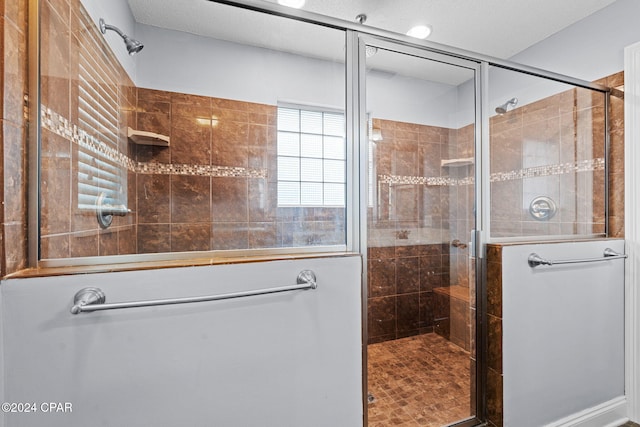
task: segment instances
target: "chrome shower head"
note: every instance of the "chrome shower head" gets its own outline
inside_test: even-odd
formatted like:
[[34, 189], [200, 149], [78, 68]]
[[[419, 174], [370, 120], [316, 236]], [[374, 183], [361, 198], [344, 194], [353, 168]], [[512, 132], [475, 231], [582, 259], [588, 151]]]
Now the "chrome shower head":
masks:
[[144, 45], [139, 41], [130, 37], [125, 35], [123, 38], [129, 55], [134, 55], [143, 49]]
[[139, 52], [145, 46], [137, 40], [132, 38], [125, 34], [118, 28], [114, 26], [105, 23], [104, 19], [100, 18], [99, 22], [99, 26], [102, 33], [105, 34], [107, 30], [111, 30], [117, 33], [123, 40], [127, 49], [128, 53], [132, 56]]
[[495, 108], [496, 114], [497, 112], [500, 116], [501, 115], [505, 114], [508, 110], [509, 106], [515, 107], [518, 103], [518, 99], [514, 97], [507, 101], [503, 104]]

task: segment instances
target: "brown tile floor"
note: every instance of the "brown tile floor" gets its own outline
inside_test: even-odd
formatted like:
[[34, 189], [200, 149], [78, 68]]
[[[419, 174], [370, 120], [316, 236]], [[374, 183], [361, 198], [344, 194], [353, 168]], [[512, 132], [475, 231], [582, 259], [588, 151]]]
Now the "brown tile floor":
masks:
[[470, 416], [470, 362], [469, 353], [436, 334], [432, 333], [368, 345], [368, 376], [369, 392], [373, 395], [374, 401], [368, 405], [368, 413], [369, 427], [401, 426], [406, 427], [436, 427], [445, 426]]

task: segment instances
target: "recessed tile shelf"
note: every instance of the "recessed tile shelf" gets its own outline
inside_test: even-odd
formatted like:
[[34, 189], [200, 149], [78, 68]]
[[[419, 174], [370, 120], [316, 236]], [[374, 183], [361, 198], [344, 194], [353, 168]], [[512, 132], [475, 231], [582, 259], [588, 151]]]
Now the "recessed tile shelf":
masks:
[[473, 157], [468, 157], [470, 158], [459, 158], [455, 159], [441, 160], [441, 167], [459, 167], [473, 165], [474, 161]]
[[136, 130], [129, 127], [128, 130], [128, 138], [136, 144], [141, 145], [148, 145], [165, 147], [169, 147], [170, 143], [170, 137], [168, 136], [146, 131]]

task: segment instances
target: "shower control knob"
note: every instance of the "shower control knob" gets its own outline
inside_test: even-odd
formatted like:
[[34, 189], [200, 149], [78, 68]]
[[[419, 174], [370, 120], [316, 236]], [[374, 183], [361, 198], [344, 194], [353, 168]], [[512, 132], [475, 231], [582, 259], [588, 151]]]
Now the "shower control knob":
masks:
[[532, 217], [537, 220], [541, 221], [545, 221], [550, 219], [556, 214], [557, 210], [557, 206], [553, 200], [548, 197], [544, 196], [539, 196], [532, 200], [529, 207], [529, 212]]

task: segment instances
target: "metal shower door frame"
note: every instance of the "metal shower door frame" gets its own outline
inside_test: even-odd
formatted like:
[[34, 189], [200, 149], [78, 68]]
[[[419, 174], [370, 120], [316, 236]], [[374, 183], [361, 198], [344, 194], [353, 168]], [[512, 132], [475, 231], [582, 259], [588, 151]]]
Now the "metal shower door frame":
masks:
[[[476, 394], [475, 399], [476, 413], [473, 418], [453, 424], [457, 427], [470, 427], [480, 425], [485, 421], [486, 359], [486, 303], [486, 293], [482, 271], [484, 255], [484, 226], [489, 220], [484, 218], [489, 209], [483, 205], [483, 195], [488, 189], [488, 170], [488, 137], [488, 119], [484, 120], [482, 111], [488, 111], [482, 100], [486, 98], [486, 76], [487, 64], [482, 61], [439, 52], [400, 41], [363, 33], [358, 33], [351, 36], [354, 40], [347, 44], [347, 63], [352, 57], [358, 82], [352, 85], [358, 90], [352, 104], [356, 111], [353, 118], [354, 131], [354, 145], [358, 147], [354, 158], [358, 159], [359, 166], [358, 189], [360, 206], [359, 227], [359, 246], [363, 261], [362, 300], [363, 350], [363, 407], [364, 425], [367, 426], [367, 396], [368, 392], [367, 375], [368, 306], [367, 302], [368, 290], [367, 264], [368, 260], [367, 193], [368, 185], [368, 114], [366, 106], [366, 47], [370, 46], [416, 57], [429, 61], [434, 61], [474, 71], [474, 161], [475, 165], [474, 186], [474, 216], [475, 226], [470, 237], [472, 244], [470, 255], [476, 258], [475, 269], [476, 303], [475, 334], [476, 351], [475, 384]], [[350, 54], [349, 47], [357, 43], [357, 50]]]

